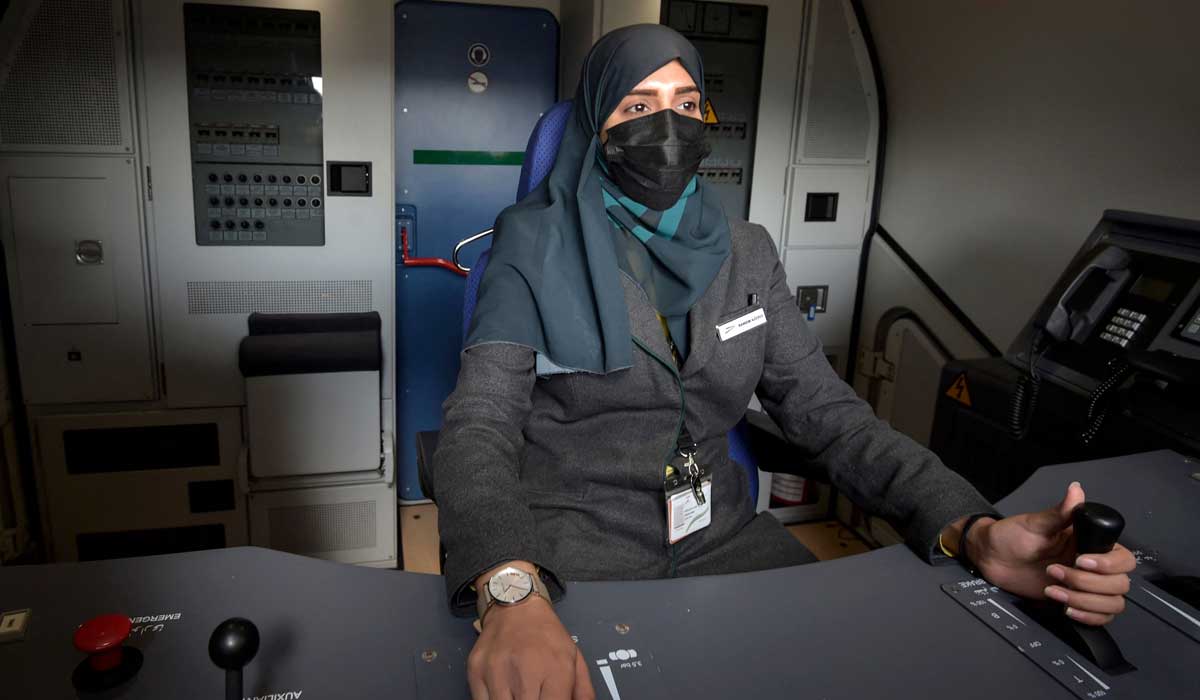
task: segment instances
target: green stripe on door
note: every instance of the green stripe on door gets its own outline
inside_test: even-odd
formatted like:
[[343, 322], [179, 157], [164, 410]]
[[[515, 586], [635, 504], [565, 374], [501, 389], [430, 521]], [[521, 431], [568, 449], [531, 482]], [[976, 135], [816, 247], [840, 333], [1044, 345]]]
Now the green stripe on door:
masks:
[[518, 166], [523, 165], [524, 153], [520, 151], [477, 151], [455, 150], [413, 150], [413, 164], [456, 165], [495, 165]]

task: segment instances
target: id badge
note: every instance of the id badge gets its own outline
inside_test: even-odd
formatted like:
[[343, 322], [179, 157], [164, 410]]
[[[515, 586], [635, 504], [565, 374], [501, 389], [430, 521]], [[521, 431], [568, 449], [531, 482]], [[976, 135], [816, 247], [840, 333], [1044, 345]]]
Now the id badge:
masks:
[[693, 480], [673, 468], [666, 480], [666, 505], [668, 525], [668, 544], [674, 544], [711, 524], [711, 509], [712, 477], [706, 468], [697, 466]]

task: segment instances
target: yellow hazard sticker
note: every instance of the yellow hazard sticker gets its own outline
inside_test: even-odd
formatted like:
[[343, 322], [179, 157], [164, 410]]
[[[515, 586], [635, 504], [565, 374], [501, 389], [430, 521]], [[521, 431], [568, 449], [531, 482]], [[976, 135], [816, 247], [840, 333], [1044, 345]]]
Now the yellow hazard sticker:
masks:
[[968, 407], [973, 406], [965, 373], [959, 375], [947, 391], [946, 395]]
[[704, 112], [703, 123], [708, 124], [715, 124], [719, 123], [719, 120], [710, 99], [706, 99]]

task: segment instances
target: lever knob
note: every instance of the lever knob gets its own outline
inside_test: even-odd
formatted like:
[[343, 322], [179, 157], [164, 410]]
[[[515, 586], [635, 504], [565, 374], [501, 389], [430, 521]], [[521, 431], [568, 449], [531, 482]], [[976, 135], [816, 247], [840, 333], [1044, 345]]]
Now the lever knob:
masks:
[[253, 659], [258, 650], [260, 641], [258, 629], [250, 620], [243, 618], [232, 618], [223, 622], [215, 629], [210, 638], [208, 649], [210, 657], [214, 664], [225, 670], [240, 670]]
[[1072, 516], [1078, 554], [1102, 554], [1111, 551], [1125, 526], [1125, 521], [1122, 515], [1112, 507], [1096, 502], [1085, 502], [1074, 508]]
[[109, 614], [90, 619], [79, 627], [73, 635], [74, 646], [80, 651], [87, 653], [88, 657], [77, 665], [72, 675], [72, 684], [80, 693], [101, 693], [117, 687], [133, 678], [142, 666], [143, 656], [137, 648], [124, 645], [132, 630], [132, 622], [127, 615]]
[[132, 627], [130, 618], [124, 615], [109, 614], [90, 619], [77, 629], [73, 638], [74, 646], [79, 650], [89, 655], [88, 662], [92, 670], [99, 672], [107, 671], [121, 665], [123, 653], [122, 645], [128, 637]]

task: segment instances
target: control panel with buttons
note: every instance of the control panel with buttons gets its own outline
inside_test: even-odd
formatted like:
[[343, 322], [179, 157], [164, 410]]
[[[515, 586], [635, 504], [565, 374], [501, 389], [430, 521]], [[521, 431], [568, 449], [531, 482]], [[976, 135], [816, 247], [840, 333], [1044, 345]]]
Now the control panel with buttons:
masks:
[[1184, 326], [1180, 334], [1182, 338], [1193, 342], [1200, 343], [1200, 306], [1196, 306], [1189, 318], [1184, 321]]
[[[320, 17], [317, 12], [188, 3], [185, 7], [189, 110], [196, 242], [200, 245], [324, 245], [324, 208]], [[240, 49], [247, 45], [259, 47], [252, 53]]]
[[203, 229], [198, 235], [198, 243], [212, 245], [320, 245], [324, 244], [323, 225], [325, 203], [323, 178], [319, 170], [311, 167], [274, 165], [259, 167], [213, 165], [205, 172], [194, 178], [197, 221], [202, 222]]
[[1136, 337], [1138, 332], [1147, 319], [1147, 315], [1122, 307], [1117, 309], [1109, 320], [1104, 330], [1100, 335], [1101, 339], [1124, 348]]

